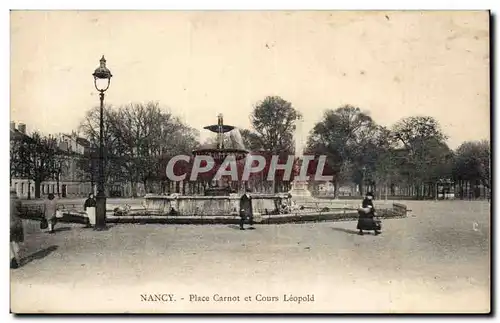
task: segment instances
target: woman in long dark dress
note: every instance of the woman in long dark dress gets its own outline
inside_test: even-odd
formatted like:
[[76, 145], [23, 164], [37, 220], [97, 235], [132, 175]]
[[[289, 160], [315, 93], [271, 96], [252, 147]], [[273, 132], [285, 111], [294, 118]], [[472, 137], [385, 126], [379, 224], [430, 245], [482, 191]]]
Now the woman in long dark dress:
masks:
[[373, 203], [373, 193], [368, 192], [365, 197], [362, 203], [362, 209], [358, 210], [359, 217], [357, 227], [359, 231], [358, 235], [364, 235], [363, 230], [374, 231], [376, 235], [380, 234], [380, 226], [379, 222], [375, 221], [374, 217], [375, 215], [375, 209]]

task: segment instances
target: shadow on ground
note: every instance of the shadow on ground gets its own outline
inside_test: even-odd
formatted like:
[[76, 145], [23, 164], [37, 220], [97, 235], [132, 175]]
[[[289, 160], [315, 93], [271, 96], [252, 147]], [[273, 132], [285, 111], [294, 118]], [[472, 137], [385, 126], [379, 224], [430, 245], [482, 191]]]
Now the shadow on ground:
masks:
[[58, 248], [58, 246], [54, 245], [49, 247], [38, 251], [32, 254], [27, 256], [21, 260], [21, 262], [23, 266], [35, 260], [42, 259], [49, 255], [51, 253], [57, 250]]
[[69, 231], [73, 229], [70, 227], [64, 226], [66, 227], [63, 227], [55, 228], [54, 231], [57, 232]]
[[[357, 235], [360, 232], [357, 230], [355, 230], [343, 228], [332, 228], [333, 231], [337, 231], [349, 234]], [[374, 230], [363, 230], [363, 234], [365, 235], [376, 234], [372, 231]], [[382, 232], [378, 233], [381, 234]]]
[[358, 231], [356, 230], [342, 228], [338, 228], [334, 227], [333, 229], [332, 227], [332, 230], [341, 232], [349, 234], [358, 234]]

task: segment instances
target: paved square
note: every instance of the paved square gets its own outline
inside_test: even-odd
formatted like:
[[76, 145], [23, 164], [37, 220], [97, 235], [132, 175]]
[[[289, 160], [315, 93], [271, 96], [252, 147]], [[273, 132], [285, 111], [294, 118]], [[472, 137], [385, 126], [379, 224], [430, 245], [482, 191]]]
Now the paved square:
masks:
[[[239, 231], [236, 225], [114, 225], [106, 232], [97, 232], [72, 224], [58, 224], [59, 230], [54, 236], [39, 231], [37, 223], [26, 221], [26, 241], [22, 249], [27, 262], [23, 267], [11, 271], [12, 310], [16, 312], [226, 312], [256, 311], [263, 312], [489, 312], [490, 293], [490, 205], [486, 202], [433, 201], [429, 202], [405, 202], [413, 212], [408, 218], [383, 221], [383, 235], [356, 235], [356, 221], [273, 225], [258, 225], [256, 230]], [[175, 302], [164, 301], [150, 302], [140, 299], [147, 294], [174, 294]], [[251, 297], [251, 301], [229, 302], [214, 301], [214, 295]], [[299, 296], [314, 295], [314, 301], [297, 303], [283, 300], [285, 294]], [[280, 301], [256, 301], [258, 293], [271, 299], [275, 295]], [[209, 301], [191, 302], [194, 294], [208, 297]]]

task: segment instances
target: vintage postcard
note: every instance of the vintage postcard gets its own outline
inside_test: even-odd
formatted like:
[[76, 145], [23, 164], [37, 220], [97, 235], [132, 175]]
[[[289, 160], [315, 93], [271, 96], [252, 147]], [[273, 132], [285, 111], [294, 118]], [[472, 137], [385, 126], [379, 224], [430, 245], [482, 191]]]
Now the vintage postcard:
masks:
[[10, 12], [10, 96], [10, 310], [15, 314], [34, 313], [489, 313], [491, 309], [490, 232], [491, 162], [490, 123], [490, 12], [484, 11], [15, 11]]

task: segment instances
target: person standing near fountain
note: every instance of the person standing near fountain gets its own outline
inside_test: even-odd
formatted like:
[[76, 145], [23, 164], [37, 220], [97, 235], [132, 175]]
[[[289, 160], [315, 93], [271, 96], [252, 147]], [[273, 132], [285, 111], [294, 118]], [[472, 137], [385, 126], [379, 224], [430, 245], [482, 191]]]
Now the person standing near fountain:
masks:
[[362, 208], [358, 211], [359, 217], [357, 228], [359, 231], [358, 235], [364, 235], [363, 230], [374, 230], [375, 234], [376, 235], [380, 234], [380, 228], [381, 230], [380, 222], [374, 219], [374, 217], [376, 214], [374, 206], [372, 201], [374, 196], [372, 192], [368, 192], [362, 203]]
[[240, 199], [240, 230], [245, 230], [244, 225], [245, 220], [249, 218], [249, 224], [251, 226], [247, 229], [253, 230], [254, 229], [253, 224], [253, 216], [252, 199], [249, 193], [250, 193], [250, 189], [247, 188], [245, 194], [244, 193]]
[[48, 233], [53, 234], [55, 233], [56, 216], [57, 208], [57, 201], [55, 200], [55, 196], [53, 193], [49, 193], [47, 199], [44, 203], [45, 210], [44, 211], [44, 216], [47, 222], [48, 226]]
[[89, 228], [95, 225], [96, 219], [96, 201], [94, 198], [94, 194], [90, 192], [88, 199], [85, 201], [84, 206], [84, 211], [86, 211], [87, 215], [87, 223], [86, 227]]

